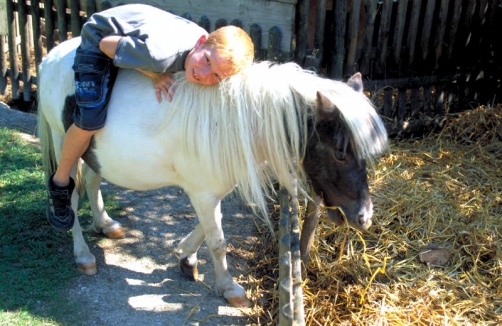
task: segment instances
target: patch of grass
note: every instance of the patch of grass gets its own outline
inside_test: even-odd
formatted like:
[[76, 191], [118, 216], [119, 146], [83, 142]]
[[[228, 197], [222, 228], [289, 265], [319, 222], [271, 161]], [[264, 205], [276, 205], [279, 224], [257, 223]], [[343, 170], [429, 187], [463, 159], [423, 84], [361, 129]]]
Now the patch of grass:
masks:
[[[62, 290], [67, 286], [71, 279], [79, 274], [74, 262], [71, 232], [61, 233], [54, 230], [49, 226], [46, 216], [46, 198], [44, 174], [41, 165], [41, 155], [35, 147], [27, 144], [13, 132], [5, 128], [0, 128], [0, 300], [0, 325], [52, 325], [57, 323], [41, 316], [51, 316], [66, 315], [70, 307], [66, 306], [66, 298], [61, 297]], [[90, 205], [85, 201], [81, 214], [85, 223], [91, 219]], [[111, 212], [118, 211], [118, 204], [112, 201]], [[101, 239], [92, 234], [90, 243]]]

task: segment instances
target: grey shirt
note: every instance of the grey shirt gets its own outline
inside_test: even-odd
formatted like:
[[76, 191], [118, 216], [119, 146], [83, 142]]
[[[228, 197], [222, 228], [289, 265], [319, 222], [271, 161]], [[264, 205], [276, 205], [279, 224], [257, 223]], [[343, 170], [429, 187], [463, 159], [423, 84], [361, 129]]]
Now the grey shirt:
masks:
[[193, 48], [200, 37], [208, 34], [205, 30], [196, 24], [183, 18], [151, 6], [140, 4], [132, 4], [115, 7], [92, 15], [82, 28], [81, 37], [81, 50], [92, 52], [100, 51], [99, 44], [102, 38], [111, 35], [118, 35], [123, 36], [119, 41], [113, 61], [114, 65], [121, 68], [137, 68], [156, 73], [184, 71], [184, 61], [189, 51]]

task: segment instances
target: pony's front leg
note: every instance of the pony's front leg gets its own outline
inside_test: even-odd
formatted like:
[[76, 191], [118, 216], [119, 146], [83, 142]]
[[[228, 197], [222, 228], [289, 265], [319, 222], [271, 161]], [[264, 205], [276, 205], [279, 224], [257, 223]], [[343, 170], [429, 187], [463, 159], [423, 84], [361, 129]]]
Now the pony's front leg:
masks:
[[84, 163], [83, 168], [83, 173], [85, 181], [85, 188], [90, 202], [93, 218], [92, 228], [96, 232], [105, 234], [108, 238], [115, 239], [125, 238], [125, 233], [120, 223], [110, 218], [105, 209], [104, 203], [100, 189], [100, 185], [102, 178], [97, 173]]
[[213, 195], [207, 194], [199, 194], [194, 196], [190, 196], [193, 204], [199, 217], [200, 223], [204, 232], [207, 245], [213, 258], [215, 274], [215, 290], [217, 294], [222, 295], [233, 307], [249, 307], [252, 303], [247, 298], [243, 287], [236, 283], [232, 278], [228, 270], [226, 255], [227, 246], [223, 231], [221, 222], [222, 216], [220, 206], [220, 198], [217, 198]]

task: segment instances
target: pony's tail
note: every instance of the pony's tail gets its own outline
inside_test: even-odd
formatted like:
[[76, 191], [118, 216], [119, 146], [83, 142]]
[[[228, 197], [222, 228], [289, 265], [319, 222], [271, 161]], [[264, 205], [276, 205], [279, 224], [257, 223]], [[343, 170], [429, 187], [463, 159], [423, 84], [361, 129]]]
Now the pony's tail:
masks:
[[[46, 181], [57, 169], [58, 163], [57, 163], [51, 129], [41, 107], [39, 105], [38, 112], [38, 134], [40, 142], [42, 158], [42, 165]], [[75, 179], [77, 191], [80, 197], [84, 192], [84, 184], [82, 174], [82, 165], [81, 160], [79, 160], [76, 167], [76, 175]]]
[[57, 168], [57, 161], [55, 156], [53, 139], [52, 138], [51, 130], [47, 120], [40, 106], [39, 105], [38, 112], [38, 134], [40, 141], [41, 150], [42, 158], [42, 165], [44, 172], [46, 181], [56, 170]]

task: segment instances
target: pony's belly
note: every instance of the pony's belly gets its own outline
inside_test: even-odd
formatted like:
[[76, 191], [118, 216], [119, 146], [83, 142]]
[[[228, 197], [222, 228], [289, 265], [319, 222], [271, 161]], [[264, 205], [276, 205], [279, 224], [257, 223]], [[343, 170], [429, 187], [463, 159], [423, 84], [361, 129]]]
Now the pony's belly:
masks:
[[149, 190], [156, 189], [168, 186], [177, 185], [175, 174], [164, 171], [146, 171], [142, 169], [135, 169], [134, 171], [128, 170], [117, 170], [111, 171], [104, 168], [102, 175], [106, 180], [116, 185], [126, 188], [136, 190]]
[[158, 160], [152, 160], [153, 155], [146, 157], [128, 157], [126, 154], [117, 159], [113, 157], [98, 155], [98, 159], [100, 168], [99, 174], [108, 181], [119, 186], [136, 190], [150, 190], [179, 184], [179, 176], [174, 165], [169, 162]]

